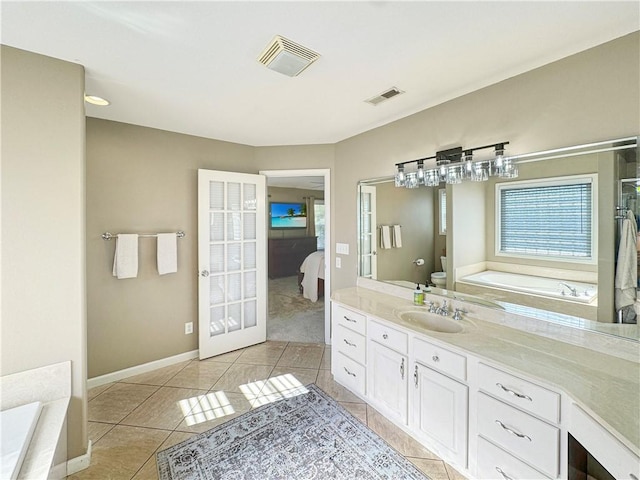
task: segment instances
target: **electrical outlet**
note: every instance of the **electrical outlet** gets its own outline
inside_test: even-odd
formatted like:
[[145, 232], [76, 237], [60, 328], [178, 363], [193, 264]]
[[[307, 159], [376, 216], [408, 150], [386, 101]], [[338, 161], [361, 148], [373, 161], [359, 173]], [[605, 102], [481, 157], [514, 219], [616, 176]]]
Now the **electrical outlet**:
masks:
[[185, 335], [192, 334], [193, 332], [193, 322], [189, 322], [185, 323]]
[[336, 257], [335, 261], [336, 267], [337, 268], [341, 268], [341, 259], [340, 257]]

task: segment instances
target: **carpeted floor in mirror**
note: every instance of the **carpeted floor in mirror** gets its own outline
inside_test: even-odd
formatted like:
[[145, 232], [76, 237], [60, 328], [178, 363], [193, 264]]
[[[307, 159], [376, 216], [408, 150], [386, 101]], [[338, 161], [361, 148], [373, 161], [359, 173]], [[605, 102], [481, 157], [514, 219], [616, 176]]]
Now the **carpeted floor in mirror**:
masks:
[[272, 340], [308, 343], [324, 343], [324, 297], [319, 298], [317, 302], [313, 302], [303, 297], [298, 288], [297, 275], [269, 280], [268, 285], [269, 313], [267, 324], [267, 339]]

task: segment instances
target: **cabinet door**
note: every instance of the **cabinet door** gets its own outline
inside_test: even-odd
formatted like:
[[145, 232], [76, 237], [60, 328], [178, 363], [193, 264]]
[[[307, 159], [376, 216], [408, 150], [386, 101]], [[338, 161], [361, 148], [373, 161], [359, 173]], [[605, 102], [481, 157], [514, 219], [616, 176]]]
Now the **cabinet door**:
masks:
[[374, 406], [379, 407], [383, 413], [405, 424], [407, 423], [407, 383], [408, 370], [407, 357], [375, 342], [370, 341], [368, 347], [368, 362], [367, 366], [368, 378], [367, 394]]
[[414, 363], [412, 371], [412, 412], [411, 425], [420, 435], [436, 441], [443, 451], [438, 453], [443, 453], [450, 458], [454, 458], [458, 464], [466, 466], [467, 458], [468, 402], [468, 387], [418, 363]]

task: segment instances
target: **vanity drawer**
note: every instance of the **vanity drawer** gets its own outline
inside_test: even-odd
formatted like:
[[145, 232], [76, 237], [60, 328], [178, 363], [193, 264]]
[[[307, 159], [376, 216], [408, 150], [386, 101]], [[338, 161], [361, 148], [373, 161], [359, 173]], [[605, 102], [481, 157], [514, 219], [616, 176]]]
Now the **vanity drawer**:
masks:
[[342, 325], [363, 335], [365, 334], [366, 328], [366, 316], [363, 314], [346, 308], [336, 304], [334, 304], [333, 315], [334, 313], [334, 320], [337, 324]]
[[466, 381], [466, 357], [425, 341], [418, 338], [414, 338], [413, 345], [413, 354], [415, 359], [424, 365], [440, 371], [459, 380]]
[[336, 329], [336, 334], [335, 341], [337, 344], [338, 351], [358, 362], [365, 365], [366, 355], [366, 342], [365, 337], [348, 329], [341, 325], [338, 325]]
[[547, 475], [556, 478], [559, 472], [559, 429], [502, 402], [481, 393], [478, 396], [478, 430], [479, 434], [517, 456]]
[[518, 459], [481, 437], [478, 438], [477, 459], [477, 468], [476, 477], [480, 479], [521, 480], [541, 479], [548, 478]]
[[365, 380], [366, 374], [363, 366], [339, 352], [338, 352], [335, 359], [335, 364], [334, 375], [336, 380], [344, 386], [355, 393], [364, 396], [365, 392]]
[[479, 388], [493, 396], [556, 424], [560, 422], [560, 395], [545, 388], [518, 377], [480, 363], [478, 372], [479, 382]]
[[398, 352], [398, 353], [407, 354], [408, 346], [408, 335], [405, 333], [386, 326], [377, 322], [370, 320], [369, 325], [368, 337], [382, 345], [384, 345]]

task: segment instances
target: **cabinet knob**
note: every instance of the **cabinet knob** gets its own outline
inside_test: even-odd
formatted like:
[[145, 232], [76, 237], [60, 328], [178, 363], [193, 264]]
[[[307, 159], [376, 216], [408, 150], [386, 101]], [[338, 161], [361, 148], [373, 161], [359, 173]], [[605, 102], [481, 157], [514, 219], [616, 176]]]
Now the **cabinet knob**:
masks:
[[439, 362], [439, 360], [440, 360], [438, 355], [434, 355], [433, 354], [432, 359], [435, 362]]
[[388, 333], [387, 335], [386, 333], [382, 335], [383, 339], [386, 339], [384, 340], [388, 339]]

